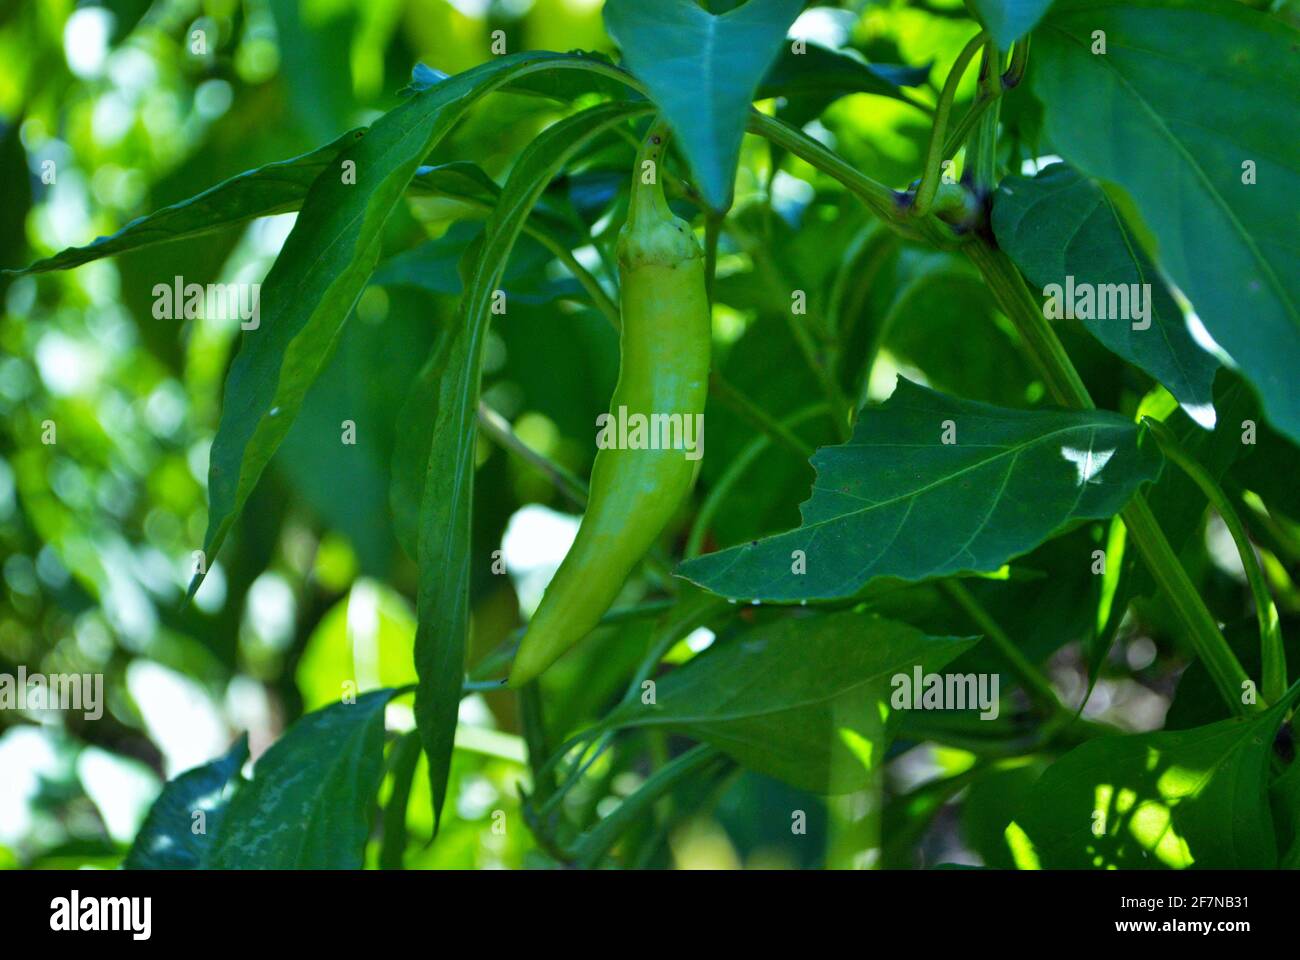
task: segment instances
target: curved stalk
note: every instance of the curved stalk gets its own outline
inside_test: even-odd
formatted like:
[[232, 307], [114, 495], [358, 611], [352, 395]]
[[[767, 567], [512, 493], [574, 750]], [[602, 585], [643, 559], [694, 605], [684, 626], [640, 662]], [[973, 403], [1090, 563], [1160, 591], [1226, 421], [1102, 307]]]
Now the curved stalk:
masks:
[[975, 54], [985, 43], [986, 35], [982, 30], [963, 47], [950, 70], [939, 98], [921, 180], [912, 205], [913, 214], [919, 216], [928, 213], [939, 185], [941, 164], [944, 157], [944, 141], [956, 91], [965, 72]]
[[1175, 435], [1164, 423], [1147, 417], [1142, 422], [1156, 439], [1166, 457], [1183, 470], [1198, 486], [1225, 523], [1237, 548], [1253, 598], [1259, 627], [1262, 670], [1262, 691], [1265, 701], [1276, 702], [1286, 690], [1287, 668], [1278, 612], [1269, 592], [1264, 574], [1239, 514], [1223, 490], [1210, 473], [1188, 453]]
[[[1237, 714], [1249, 714], [1266, 708], [1262, 697], [1254, 704], [1243, 703], [1242, 692], [1250, 680], [1219, 630], [1218, 625], [1186, 573], [1142, 494], [1137, 492], [1122, 513], [1130, 537], [1185, 628], [1189, 642], [1210, 673], [1227, 705]], [[1065, 350], [1011, 260], [982, 237], [964, 247], [1022, 337], [1028, 351], [1054, 398], [1065, 406], [1093, 410], [1094, 403]]]

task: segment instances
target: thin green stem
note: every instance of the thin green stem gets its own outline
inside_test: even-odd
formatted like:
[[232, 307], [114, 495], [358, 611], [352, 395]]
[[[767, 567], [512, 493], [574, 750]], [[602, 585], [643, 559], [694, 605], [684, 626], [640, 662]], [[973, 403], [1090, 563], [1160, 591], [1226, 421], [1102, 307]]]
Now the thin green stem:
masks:
[[487, 436], [509, 452], [514, 454], [546, 476], [558, 490], [580, 508], [584, 508], [587, 500], [587, 488], [584, 483], [565, 468], [527, 445], [516, 435], [508, 421], [480, 399], [478, 411], [478, 420], [480, 427]]
[[529, 767], [532, 773], [533, 785], [533, 796], [545, 801], [554, 788], [554, 783], [541, 770], [545, 759], [550, 755], [544, 721], [540, 688], [537, 682], [533, 681], [520, 688], [519, 693], [520, 719], [523, 736], [527, 749]]
[[858, 197], [872, 210], [886, 220], [899, 223], [902, 219], [895, 191], [863, 174], [831, 150], [787, 123], [756, 111], [751, 111], [748, 120], [748, 131], [765, 138], [837, 180]]
[[981, 62], [979, 81], [979, 97], [989, 103], [990, 108], [982, 113], [975, 128], [967, 155], [971, 180], [977, 193], [982, 195], [997, 183], [996, 167], [997, 133], [1002, 87], [1000, 72], [1001, 61], [995, 44], [991, 38], [986, 40]]
[[972, 620], [1015, 671], [1032, 699], [1049, 716], [1059, 715], [1065, 709], [1050, 682], [1026, 657], [963, 584], [953, 579], [938, 580], [939, 589]]
[[[1242, 692], [1249, 680], [1173, 550], [1141, 493], [1135, 494], [1122, 514], [1129, 536], [1186, 629], [1189, 642], [1210, 673], [1230, 709], [1243, 714], [1263, 709], [1263, 703], [1243, 704]], [[1009, 258], [981, 238], [964, 248], [982, 274], [1005, 313], [1015, 326], [1054, 398], [1066, 406], [1093, 410], [1093, 401], [1057, 336]]]
[[981, 240], [969, 244], [964, 248], [983, 275], [1004, 311], [1013, 322], [1054, 399], [1065, 406], [1094, 409], [1093, 401], [1057, 336], [1048, 323], [1040, 307], [1022, 280], [1016, 267], [1003, 252]]
[[525, 224], [523, 231], [538, 241], [561, 261], [591, 298], [595, 306], [617, 331], [621, 331], [621, 314], [617, 303], [608, 294], [595, 276], [580, 263], [566, 245], [553, 236], [549, 231]]
[[729, 762], [715, 747], [702, 744], [693, 748], [662, 767], [644, 782], [641, 787], [580, 839], [575, 846], [574, 861], [578, 867], [594, 868], [626, 830], [642, 816], [650, 811], [657, 801], [689, 778], [701, 775], [713, 765]]
[[1205, 468], [1189, 454], [1172, 431], [1160, 421], [1147, 417], [1142, 422], [1156, 439], [1165, 455], [1179, 467], [1194, 481], [1223, 520], [1236, 545], [1253, 598], [1259, 627], [1262, 670], [1262, 694], [1267, 702], [1276, 702], [1286, 690], [1287, 668], [1279, 616], [1257, 556], [1239, 514], [1222, 488]]
[[[753, 438], [740, 454], [729, 463], [725, 472], [710, 489], [698, 511], [688, 537], [684, 553], [685, 558], [691, 558], [699, 555], [703, 547], [704, 538], [714, 517], [735, 485], [753, 463], [771, 444], [771, 438], [765, 434]], [[829, 411], [829, 406], [820, 403], [805, 408], [780, 421], [782, 426], [790, 428]]]
[[719, 400], [761, 432], [781, 443], [800, 457], [806, 459], [812, 456], [814, 449], [781, 423], [773, 418], [732, 385], [719, 372], [715, 371], [710, 376], [710, 395]]
[[[480, 399], [477, 422], [486, 435], [508, 452], [512, 453], [547, 477], [560, 493], [582, 510], [586, 507], [588, 491], [587, 485], [562, 466], [525, 444], [515, 433], [507, 420]], [[646, 569], [666, 592], [674, 592], [675, 588], [669, 563], [660, 549], [654, 548], [643, 560]]]
[[[609, 321], [617, 332], [621, 327], [621, 318], [618, 305], [609, 295], [595, 276], [577, 260], [573, 253], [548, 227], [544, 226], [534, 217], [526, 220], [521, 229], [524, 233], [536, 240], [562, 262], [591, 298], [595, 306]], [[470, 210], [478, 216], [485, 218], [495, 210], [494, 205], [472, 197], [435, 191], [429, 191], [435, 195], [450, 198]], [[418, 177], [410, 183], [417, 190], [430, 190]]]
[[711, 211], [706, 215], [705, 226], [705, 263], [706, 295], [711, 305], [713, 301], [713, 294], [716, 275], [718, 246], [723, 216]]
[[938, 101], [921, 180], [912, 205], [913, 216], [922, 216], [928, 214], [940, 181], [944, 141], [956, 91], [965, 72], [975, 54], [984, 44], [986, 36], [982, 30], [966, 44], [958, 55], [948, 75]]

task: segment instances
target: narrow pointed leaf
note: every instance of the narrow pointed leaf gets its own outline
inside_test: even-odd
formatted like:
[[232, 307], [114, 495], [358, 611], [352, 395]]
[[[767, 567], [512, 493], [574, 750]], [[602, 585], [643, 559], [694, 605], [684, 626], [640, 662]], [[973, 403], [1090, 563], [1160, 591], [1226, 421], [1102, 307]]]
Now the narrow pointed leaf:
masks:
[[[247, 331], [227, 381], [222, 419], [211, 449], [209, 475], [209, 523], [204, 550], [211, 560], [278, 445], [282, 441], [379, 257], [382, 228], [426, 156], [478, 98], [515, 78], [552, 69], [599, 69], [617, 76], [617, 71], [585, 58], [551, 53], [526, 53], [497, 58], [413, 95], [373, 124], [366, 136], [347, 149], [312, 185], [295, 226], [262, 287], [260, 327]], [[341, 163], [355, 163], [355, 183], [345, 181]], [[201, 575], [191, 584], [191, 593], [197, 588]]]
[[1137, 427], [1121, 415], [1100, 411], [1030, 410], [1009, 409], [952, 398], [902, 379], [886, 404], [864, 410], [847, 445], [820, 448], [811, 460], [817, 471], [812, 497], [801, 506], [803, 524], [799, 529], [685, 562], [676, 573], [713, 592], [731, 598], [751, 598], [781, 602], [849, 597], [874, 577], [889, 576], [913, 581], [965, 572], [989, 572], [1038, 545], [1076, 520], [1109, 517], [1121, 509], [1142, 482], [1156, 479], [1162, 462], [1152, 443], [1139, 448]]
[[1087, 330], [1117, 355], [1135, 364], [1165, 386], [1183, 404], [1202, 409], [1212, 406], [1212, 387], [1218, 361], [1194, 341], [1179, 307], [1101, 185], [1064, 164], [1053, 164], [1032, 178], [1014, 176], [1003, 179], [993, 199], [992, 225], [999, 244], [1039, 290], [1056, 283], [1064, 290], [1069, 276], [1075, 285], [1092, 285], [1094, 290], [1128, 290], [1131, 316], [1137, 312], [1130, 291], [1150, 284], [1150, 314], [1145, 321], [1128, 316], [1080, 318]]
[[[1145, 0], [1119, 5], [1101, 0], [1061, 0], [1036, 32], [1031, 73], [1033, 88], [1044, 107], [1046, 131], [1056, 151], [1084, 174], [1123, 189], [1141, 220], [1141, 236], [1160, 267], [1189, 300], [1204, 326], [1258, 390], [1271, 423], [1293, 439], [1300, 439], [1300, 392], [1295, 389], [1295, 371], [1300, 368], [1300, 273], [1296, 260], [1296, 197], [1300, 195], [1300, 137], [1295, 136], [1295, 117], [1300, 114], [1300, 33], [1278, 19], [1229, 0]], [[1105, 53], [1093, 53], [1095, 47], [1104, 37]]]
[[363, 864], [365, 845], [370, 831], [371, 813], [383, 773], [384, 716], [386, 705], [400, 690], [386, 689], [359, 695], [354, 703], [341, 702], [303, 716], [257, 760], [251, 780], [237, 791], [229, 806], [209, 866], [216, 869], [359, 869]]
[[101, 237], [86, 246], [69, 248], [20, 270], [6, 271], [18, 274], [70, 269], [92, 261], [161, 243], [201, 235], [261, 217], [293, 211], [299, 208], [311, 185], [327, 169], [336, 169], [340, 155], [364, 136], [367, 131], [359, 129], [348, 132], [333, 142], [310, 153], [241, 173], [195, 196], [136, 219], [108, 237]]
[[976, 643], [973, 638], [929, 637], [908, 625], [861, 613], [846, 612], [810, 618], [785, 618], [747, 632], [709, 650], [657, 682], [653, 704], [638, 698], [624, 703], [602, 723], [612, 728], [657, 726], [675, 730], [714, 745], [745, 766], [779, 778], [801, 788], [823, 793], [840, 793], [864, 787], [884, 752], [892, 677], [901, 674], [911, 679], [917, 666], [925, 673], [937, 670]]
[[612, 126], [653, 109], [646, 103], [615, 102], [597, 106], [558, 122], [539, 135], [521, 155], [488, 222], [480, 247], [467, 253], [464, 288], [445, 362], [433, 396], [433, 410], [412, 412], [413, 417], [428, 417], [433, 423], [421, 504], [418, 543], [420, 579], [415, 657], [420, 679], [416, 700], [416, 718], [428, 759], [435, 817], [440, 818], [453, 748], [469, 621], [470, 531], [477, 412], [483, 347], [493, 293], [525, 220], [550, 181], [570, 158], [593, 137]]
[[626, 66], [645, 84], [677, 136], [706, 200], [717, 210], [730, 206], [736, 167], [749, 109], [759, 84], [776, 57], [787, 30], [804, 7], [802, 0], [752, 0], [717, 17], [690, 0], [665, 0], [651, 5], [638, 0], [608, 0], [604, 8], [606, 28], [621, 48]]

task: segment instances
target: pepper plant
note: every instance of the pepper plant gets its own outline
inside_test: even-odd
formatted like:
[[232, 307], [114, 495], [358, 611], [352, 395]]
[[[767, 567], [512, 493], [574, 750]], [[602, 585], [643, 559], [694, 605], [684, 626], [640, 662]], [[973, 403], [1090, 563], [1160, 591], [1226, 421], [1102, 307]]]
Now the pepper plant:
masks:
[[[454, 314], [435, 326], [395, 421], [389, 522], [418, 571], [412, 685], [367, 684], [357, 667], [334, 703], [304, 714], [252, 764], [246, 744], [167, 783], [125, 860], [128, 867], [403, 867], [455, 813], [456, 758], [496, 736], [520, 745], [517, 792], [481, 822], [484, 835], [520, 836], [532, 866], [641, 867], [683, 863], [683, 844], [710, 817], [750, 853], [770, 847], [793, 865], [917, 867], [955, 858], [992, 867], [1300, 867], [1300, 769], [1291, 746], [1300, 552], [1300, 271], [1295, 252], [1300, 171], [1298, 32], [1289, 9], [1229, 0], [977, 0], [925, 9], [954, 39], [952, 56], [912, 63], [871, 33], [875, 4], [812, 7], [799, 0], [606, 0], [602, 18], [615, 55], [523, 49], [505, 29], [482, 64], [451, 75], [421, 64], [396, 107], [310, 153], [250, 170], [17, 273], [58, 270], [286, 211], [298, 211], [228, 371], [207, 475], [208, 525], [189, 592], [194, 595], [235, 530], [256, 524], [257, 485], [371, 289], [429, 282], [432, 245], [393, 250], [394, 227], [422, 206], [477, 225], [460, 243]], [[524, 608], [484, 647], [502, 613], [487, 603], [509, 571], [500, 529], [479, 522], [501, 487], [482, 464], [496, 446], [544, 488], [541, 498], [589, 518], [532, 631]], [[567, 435], [548, 449], [505, 415], [531, 408], [498, 390], [500, 342], [514, 365], [540, 315], [563, 348], [605, 347], [530, 380], [569, 377], [579, 417], [553, 415]], [[695, 414], [706, 391], [699, 463], [625, 446], [584, 479], [597, 447], [595, 413]], [[446, 146], [468, 122], [493, 124], [490, 93], [545, 102], [552, 117], [495, 178]], [[620, 260], [619, 230], [655, 218], [676, 252]], [[849, 105], [906, 119], [872, 141], [837, 135], [836, 116]], [[921, 164], [902, 170], [887, 137], [919, 141]], [[501, 730], [478, 729], [465, 704], [488, 702]], [[620, 388], [609, 394], [621, 328]]]

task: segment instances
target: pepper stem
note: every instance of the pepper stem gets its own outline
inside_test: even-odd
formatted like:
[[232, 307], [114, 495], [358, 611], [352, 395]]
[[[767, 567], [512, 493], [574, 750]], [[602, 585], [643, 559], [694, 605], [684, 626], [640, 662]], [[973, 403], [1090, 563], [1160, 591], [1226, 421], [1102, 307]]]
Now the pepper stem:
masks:
[[661, 221], [672, 216], [663, 189], [660, 165], [664, 156], [670, 129], [662, 118], [657, 118], [651, 125], [638, 150], [634, 166], [627, 223], [629, 229], [634, 229], [639, 221]]

